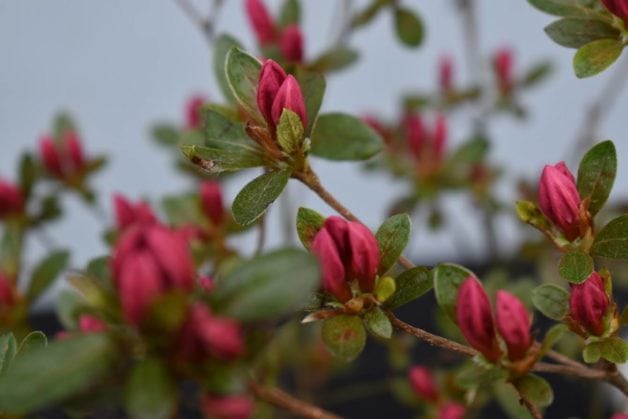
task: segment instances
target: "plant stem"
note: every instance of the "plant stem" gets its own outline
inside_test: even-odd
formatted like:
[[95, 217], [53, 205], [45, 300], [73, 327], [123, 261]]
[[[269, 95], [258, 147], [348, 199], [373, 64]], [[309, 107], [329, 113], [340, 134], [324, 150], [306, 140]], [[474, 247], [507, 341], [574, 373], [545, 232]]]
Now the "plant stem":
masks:
[[519, 396], [520, 399], [520, 403], [525, 406], [530, 413], [533, 418], [536, 419], [542, 419], [542, 416], [540, 412], [536, 406], [527, 398], [521, 390], [520, 388], [513, 384], [513, 386], [517, 392]]
[[213, 43], [215, 36], [215, 25], [218, 14], [223, 4], [224, 0], [213, 0], [211, 3], [211, 10], [208, 16], [204, 17], [194, 5], [188, 0], [174, 0], [188, 17], [201, 31], [210, 45]]
[[251, 381], [249, 384], [249, 388], [254, 395], [260, 399], [282, 408], [291, 413], [299, 417], [317, 419], [343, 419], [341, 417], [316, 406], [296, 398], [280, 389], [275, 387], [266, 387], [258, 383]]

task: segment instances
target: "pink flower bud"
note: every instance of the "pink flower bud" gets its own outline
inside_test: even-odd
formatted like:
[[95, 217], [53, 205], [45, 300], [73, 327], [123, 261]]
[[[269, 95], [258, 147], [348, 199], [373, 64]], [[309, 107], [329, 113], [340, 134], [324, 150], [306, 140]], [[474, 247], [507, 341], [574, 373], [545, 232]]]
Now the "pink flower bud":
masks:
[[21, 214], [24, 210], [24, 202], [21, 190], [15, 185], [0, 178], [0, 219], [2, 219], [12, 215]]
[[298, 25], [294, 24], [285, 28], [280, 37], [279, 43], [282, 54], [285, 60], [289, 62], [300, 63], [303, 61], [304, 53], [304, 42], [302, 33]]
[[345, 269], [335, 242], [327, 229], [323, 228], [318, 232], [313, 241], [311, 246], [311, 250], [318, 258], [321, 265], [322, 273], [322, 281], [324, 290], [333, 295], [341, 302], [346, 302], [352, 298], [352, 294], [350, 286], [345, 277]]
[[11, 306], [15, 301], [15, 292], [14, 287], [9, 279], [0, 272], [0, 313], [5, 306]]
[[215, 284], [213, 278], [212, 278], [208, 276], [204, 276], [204, 277], [199, 278], [199, 286], [202, 290], [206, 292], [210, 292], [213, 291]]
[[271, 113], [272, 120], [276, 125], [278, 122], [284, 109], [289, 109], [299, 116], [304, 127], [307, 125], [307, 119], [304, 99], [298, 82], [292, 75], [288, 75], [282, 84], [273, 102]]
[[435, 125], [433, 140], [433, 157], [436, 162], [442, 162], [445, 152], [447, 140], [447, 121], [443, 114], [439, 113], [436, 118]]
[[409, 372], [409, 377], [410, 383], [415, 393], [426, 401], [435, 402], [438, 400], [439, 396], [435, 385], [435, 381], [431, 371], [426, 368], [419, 366], [413, 366]]
[[463, 419], [466, 413], [466, 409], [464, 406], [454, 402], [447, 402], [439, 408], [438, 419]]
[[573, 240], [580, 236], [580, 197], [575, 183], [575, 179], [562, 160], [554, 166], [546, 165], [544, 168], [539, 181], [539, 206], [544, 215], [562, 231], [568, 240]]
[[265, 119], [270, 125], [274, 127], [274, 122], [272, 116], [272, 105], [282, 84], [287, 77], [287, 75], [280, 65], [274, 61], [269, 59], [264, 62], [260, 74], [257, 92], [257, 102], [258, 108]]
[[64, 145], [65, 157], [71, 173], [75, 173], [83, 169], [86, 163], [81, 144], [79, 137], [75, 131], [66, 131], [64, 138]]
[[439, 64], [439, 83], [441, 91], [446, 94], [453, 90], [453, 61], [451, 56], [447, 55], [443, 55], [440, 59]]
[[224, 219], [225, 214], [224, 210], [222, 194], [222, 189], [220, 183], [211, 181], [206, 181], [201, 184], [200, 193], [201, 206], [205, 214], [212, 222], [216, 226], [221, 225]]
[[201, 109], [206, 100], [203, 96], [197, 95], [190, 98], [187, 102], [185, 106], [185, 126], [187, 130], [194, 130], [202, 128], [202, 118]]
[[151, 225], [157, 223], [157, 220], [149, 205], [144, 202], [132, 203], [120, 194], [114, 194], [113, 199], [116, 222], [116, 226], [119, 231], [122, 231], [135, 224]]
[[607, 9], [614, 15], [618, 17], [624, 21], [624, 26], [628, 27], [628, 0], [601, 0]]
[[496, 319], [497, 329], [507, 346], [509, 359], [515, 361], [524, 358], [532, 343], [530, 332], [531, 321], [530, 320], [530, 315], [520, 300], [513, 295], [505, 291], [499, 290], [496, 296]]
[[84, 333], [96, 333], [103, 332], [107, 331], [108, 327], [106, 323], [99, 318], [91, 315], [84, 314], [79, 317], [79, 330]]
[[572, 288], [569, 302], [570, 306], [570, 313], [573, 320], [587, 332], [592, 335], [600, 336], [604, 334], [605, 330], [604, 318], [609, 308], [610, 302], [608, 295], [606, 293], [604, 283], [602, 278], [598, 272], [593, 272], [582, 284], [574, 284]]
[[75, 131], [66, 131], [58, 142], [48, 135], [41, 137], [39, 145], [40, 153], [40, 157], [44, 167], [50, 174], [60, 179], [65, 180], [79, 173], [85, 169], [86, 161], [83, 151], [80, 139]]
[[203, 411], [206, 419], [247, 419], [251, 417], [254, 409], [254, 403], [250, 398], [244, 395], [219, 396], [213, 395], [205, 395], [201, 401], [201, 408]]
[[628, 419], [628, 414], [620, 412], [616, 413], [614, 413], [611, 418], [612, 419]]
[[505, 94], [509, 93], [513, 86], [513, 64], [514, 60], [513, 51], [508, 48], [502, 48], [497, 51], [493, 59], [493, 66], [494, 70], [500, 90]]
[[63, 175], [62, 159], [58, 150], [57, 149], [51, 136], [45, 136], [40, 139], [39, 147], [41, 159], [45, 169], [51, 174], [62, 179]]
[[500, 358], [501, 353], [497, 340], [490, 302], [480, 282], [474, 276], [469, 276], [460, 286], [458, 292], [456, 308], [456, 317], [458, 325], [462, 333], [470, 345], [479, 351], [490, 361], [495, 362]]
[[371, 292], [373, 289], [379, 263], [380, 263], [380, 253], [379, 246], [375, 237], [369, 229], [359, 222], [348, 222], [348, 246], [350, 253], [349, 258], [350, 262], [347, 266], [348, 268], [347, 272], [349, 279], [357, 279], [359, 283], [360, 289], [364, 292]]
[[261, 0], [246, 0], [245, 6], [249, 21], [256, 35], [258, 43], [262, 46], [264, 46], [275, 41], [277, 37], [277, 30], [274, 22], [264, 4]]
[[408, 114], [404, 119], [403, 124], [408, 147], [416, 160], [421, 156], [427, 140], [428, 142], [426, 129], [422, 120], [418, 114]]

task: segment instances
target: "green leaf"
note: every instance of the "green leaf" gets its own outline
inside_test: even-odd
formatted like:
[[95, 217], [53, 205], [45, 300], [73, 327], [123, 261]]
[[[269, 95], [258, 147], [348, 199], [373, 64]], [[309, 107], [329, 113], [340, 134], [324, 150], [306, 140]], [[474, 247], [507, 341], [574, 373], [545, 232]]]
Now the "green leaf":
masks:
[[543, 340], [540, 352], [542, 355], [546, 353], [551, 350], [554, 345], [561, 339], [565, 332], [567, 332], [568, 328], [565, 324], [556, 324], [547, 331]]
[[166, 215], [169, 225], [176, 227], [180, 227], [191, 224], [196, 225], [202, 225], [205, 221], [205, 217], [201, 210], [201, 206], [199, 200], [199, 196], [195, 193], [176, 196], [165, 196], [162, 202], [162, 207]]
[[322, 337], [323, 341], [329, 350], [336, 356], [346, 361], [351, 361], [359, 356], [365, 346], [366, 340], [366, 333], [364, 327], [360, 318], [352, 315], [339, 315], [325, 320], [322, 327]]
[[354, 64], [359, 58], [359, 53], [355, 50], [342, 45], [326, 51], [321, 55], [312, 63], [310, 64], [308, 68], [313, 71], [324, 73], [341, 70]]
[[236, 150], [228, 150], [191, 145], [189, 146], [182, 146], [181, 150], [186, 157], [194, 164], [212, 173], [218, 173], [224, 171], [235, 171], [247, 168], [262, 166], [266, 163], [262, 156], [255, 154], [249, 154]]
[[381, 257], [378, 272], [380, 275], [388, 271], [395, 263], [400, 256], [407, 245], [410, 237], [411, 227], [411, 220], [408, 214], [398, 214], [387, 219], [379, 228], [375, 236], [379, 246]]
[[322, 227], [325, 221], [325, 217], [319, 213], [311, 209], [300, 207], [298, 210], [297, 215], [296, 226], [299, 239], [305, 248], [309, 250], [312, 242], [315, 236]]
[[326, 82], [324, 76], [319, 73], [299, 70], [296, 76], [298, 82], [301, 88], [305, 103], [307, 118], [307, 126], [305, 130], [305, 136], [309, 138], [322, 103], [326, 87]]
[[570, 282], [578, 284], [584, 282], [594, 270], [594, 261], [590, 256], [581, 250], [575, 250], [566, 252], [562, 255], [559, 264], [559, 273], [561, 277]]
[[159, 124], [152, 127], [151, 132], [152, 137], [154, 138], [156, 142], [165, 146], [174, 146], [178, 144], [181, 134], [181, 133], [178, 127], [171, 124]]
[[551, 74], [553, 67], [550, 62], [542, 62], [535, 65], [526, 72], [520, 83], [524, 87], [530, 87], [537, 84], [547, 78]]
[[577, 186], [581, 199], [590, 199], [588, 209], [592, 216], [598, 213], [608, 199], [613, 186], [617, 170], [617, 158], [615, 146], [611, 141], [604, 141], [591, 148], [583, 157], [580, 163], [578, 171]]
[[455, 383], [465, 389], [472, 389], [487, 386], [497, 381], [503, 380], [508, 377], [508, 372], [502, 368], [494, 366], [481, 365], [470, 360], [458, 373], [455, 378]]
[[614, 39], [602, 39], [596, 41], [590, 42], [578, 49], [573, 60], [573, 64], [575, 75], [579, 78], [584, 78], [593, 76], [603, 71], [615, 62], [620, 55], [624, 46], [621, 41]]
[[424, 31], [423, 24], [418, 15], [417, 15], [411, 10], [406, 8], [398, 7], [395, 10], [395, 23], [396, 33], [400, 41], [407, 46], [412, 47], [418, 47], [422, 43], [424, 36]]
[[545, 31], [551, 39], [560, 45], [571, 48], [579, 48], [588, 43], [601, 39], [610, 38], [617, 39], [619, 36], [619, 31], [605, 22], [596, 19], [586, 18], [575, 18], [571, 17], [558, 20], [545, 27]]
[[305, 305], [319, 284], [320, 274], [318, 263], [315, 257], [301, 250], [291, 249], [284, 249], [256, 257], [242, 264], [236, 268], [222, 280], [217, 281], [213, 294], [224, 312], [229, 315], [244, 321], [267, 319], [276, 317], [296, 311]]
[[27, 297], [30, 301], [34, 301], [43, 294], [66, 267], [69, 260], [69, 252], [64, 250], [54, 252], [49, 255], [37, 265], [32, 274], [31, 277], [27, 293]]
[[43, 332], [39, 331], [33, 331], [28, 334], [22, 341], [19, 347], [18, 352], [20, 356], [34, 349], [42, 348], [47, 346], [47, 337]]
[[298, 25], [300, 22], [301, 12], [301, 8], [298, 0], [284, 0], [279, 13], [279, 25], [284, 28], [290, 25]]
[[615, 336], [612, 336], [604, 339], [588, 343], [583, 350], [583, 358], [586, 363], [595, 363], [601, 358], [617, 364], [628, 362], [628, 343], [619, 337]]
[[380, 338], [389, 339], [391, 338], [393, 329], [390, 321], [386, 315], [379, 307], [375, 307], [365, 313], [364, 318], [364, 322], [368, 330], [375, 336]]
[[378, 302], [385, 302], [394, 294], [396, 290], [396, 286], [395, 279], [389, 276], [379, 277], [373, 293]]
[[567, 16], [580, 15], [585, 12], [579, 7], [578, 0], [527, 0], [531, 5], [540, 10], [549, 14], [560, 16]]
[[132, 370], [126, 385], [125, 398], [126, 411], [132, 419], [166, 419], [171, 417], [177, 405], [177, 397], [176, 388], [172, 380], [167, 369], [159, 359], [153, 358], [148, 358], [138, 363]]
[[284, 169], [263, 174], [247, 184], [238, 194], [233, 202], [232, 209], [233, 215], [236, 222], [241, 225], [247, 225], [258, 219], [279, 196], [286, 186], [291, 174], [290, 169]]
[[312, 154], [331, 160], [365, 160], [375, 155], [382, 149], [383, 145], [381, 138], [374, 130], [358, 118], [347, 114], [339, 113], [331, 113], [320, 115], [312, 131]]
[[233, 95], [238, 102], [246, 112], [251, 117], [258, 122], [265, 124], [264, 119], [258, 109], [256, 100], [261, 64], [257, 59], [237, 47], [232, 47], [226, 55], [225, 69], [227, 81]]
[[229, 85], [225, 69], [227, 56], [230, 50], [235, 47], [242, 48], [238, 40], [231, 36], [226, 34], [222, 34], [213, 41], [213, 67], [214, 75], [225, 99], [231, 103], [236, 102], [235, 97]]
[[532, 301], [535, 307], [542, 313], [549, 318], [556, 320], [562, 320], [567, 314], [569, 310], [569, 293], [564, 289], [552, 284], [544, 284], [532, 290]]
[[455, 323], [456, 321], [456, 304], [458, 289], [462, 283], [470, 276], [476, 278], [474, 274], [469, 270], [459, 265], [446, 263], [437, 266], [433, 272], [434, 284], [434, 288], [436, 299], [439, 305]]
[[395, 279], [396, 290], [392, 297], [386, 301], [386, 306], [391, 309], [397, 308], [418, 298], [426, 293], [433, 288], [434, 283], [430, 274], [429, 270], [423, 267], [418, 266], [405, 271], [398, 275]]
[[282, 149], [288, 153], [292, 153], [297, 150], [300, 149], [304, 139], [304, 130], [303, 123], [298, 115], [293, 111], [284, 108], [277, 126], [277, 140]]
[[518, 218], [522, 221], [542, 231], [551, 229], [551, 225], [548, 220], [535, 203], [530, 201], [517, 201], [515, 207]]
[[20, 159], [19, 170], [19, 181], [20, 187], [25, 198], [29, 197], [34, 183], [37, 177], [37, 167], [33, 158], [30, 153], [24, 153]]
[[546, 407], [552, 404], [554, 397], [552, 388], [546, 380], [534, 374], [529, 374], [515, 379], [513, 383], [523, 395], [528, 400], [533, 404], [540, 407]]
[[7, 333], [0, 336], [0, 375], [7, 371], [13, 359], [17, 353], [17, 343], [13, 333]]
[[628, 260], [628, 213], [612, 220], [607, 224], [597, 233], [591, 249], [591, 254], [595, 256], [600, 256], [615, 259], [621, 259]]
[[455, 150], [447, 160], [444, 165], [443, 172], [454, 186], [465, 185], [469, 184], [469, 174], [475, 165], [483, 161], [488, 153], [490, 146], [489, 142], [483, 137], [476, 137], [462, 144], [459, 148]]
[[53, 342], [49, 346], [34, 349], [23, 355], [15, 358], [9, 370], [0, 377], [0, 405], [6, 414], [24, 414], [38, 410], [78, 395], [110, 373], [117, 354], [116, 349], [105, 334], [88, 334]]

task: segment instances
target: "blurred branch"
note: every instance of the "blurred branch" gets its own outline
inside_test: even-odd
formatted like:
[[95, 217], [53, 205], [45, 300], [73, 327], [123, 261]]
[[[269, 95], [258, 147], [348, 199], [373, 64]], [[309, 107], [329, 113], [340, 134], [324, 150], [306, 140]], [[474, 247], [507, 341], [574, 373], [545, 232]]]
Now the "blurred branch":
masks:
[[542, 419], [542, 416], [540, 412], [536, 406], [530, 401], [520, 389], [520, 388], [513, 384], [513, 386], [517, 392], [520, 399], [520, 403], [525, 406], [531, 415], [533, 419]]
[[260, 399], [282, 408], [293, 414], [303, 418], [322, 419], [341, 419], [343, 418], [325, 410], [317, 406], [310, 404], [291, 395], [276, 387], [265, 387], [251, 380], [249, 387], [253, 394]]
[[192, 23], [194, 23], [201, 31], [210, 45], [213, 41], [215, 36], [215, 28], [217, 17], [224, 3], [224, 0], [215, 0], [211, 1], [210, 11], [206, 17], [192, 4], [190, 0], [174, 0], [188, 17]]

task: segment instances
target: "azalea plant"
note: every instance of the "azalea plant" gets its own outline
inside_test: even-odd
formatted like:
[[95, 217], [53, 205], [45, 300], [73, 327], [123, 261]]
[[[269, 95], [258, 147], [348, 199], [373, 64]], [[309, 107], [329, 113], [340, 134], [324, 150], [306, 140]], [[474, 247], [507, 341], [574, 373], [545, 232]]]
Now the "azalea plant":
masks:
[[[347, 41], [379, 15], [390, 14], [401, 47], [419, 50], [425, 34], [419, 10], [396, 0], [371, 0], [358, 7], [350, 1], [337, 44], [313, 58], [302, 30], [300, 0], [287, 0], [273, 13], [262, 0], [244, 0], [242, 6], [258, 45], [244, 47], [233, 34], [216, 34], [216, 15], [224, 1], [214, 0], [208, 17], [184, 0], [181, 7], [211, 44], [215, 74], [224, 100], [210, 101], [201, 95], [189, 98], [182, 123], [156, 123], [152, 131], [155, 141], [171, 154], [182, 175], [194, 180], [194, 189], [163, 197], [160, 206], [118, 194], [110, 198], [99, 195], [89, 183], [105, 166], [106, 158], [85, 151], [89, 142], [69, 115], [60, 115], [35, 149], [22, 155], [17, 175], [0, 179], [0, 416], [19, 417], [60, 410], [71, 416], [123, 413], [134, 418], [197, 416], [232, 419], [291, 415], [314, 418], [338, 418], [324, 390], [374, 346], [382, 347], [377, 364], [389, 364], [390, 375], [379, 379], [398, 402], [419, 417], [450, 419], [491, 415], [498, 409], [512, 417], [541, 417], [555, 402], [556, 376], [594, 386], [605, 382], [626, 400], [628, 381], [617, 366], [628, 361], [628, 345], [621, 333], [628, 316], [620, 297], [628, 259], [628, 215], [622, 206], [608, 202], [618, 169], [614, 142], [588, 139], [577, 168], [549, 161], [535, 179], [521, 181], [518, 202], [504, 202], [495, 189], [504, 169], [490, 160], [490, 140], [486, 128], [496, 114], [521, 119], [528, 112], [520, 94], [544, 80], [551, 68], [545, 61], [525, 70], [519, 67], [510, 48], [499, 49], [480, 61], [491, 75], [462, 86], [456, 79], [456, 61], [445, 55], [436, 65], [438, 77], [432, 92], [404, 92], [396, 119], [387, 120], [378, 114], [319, 113], [325, 95], [326, 77], [347, 70], [360, 56]], [[578, 49], [573, 64], [576, 77], [591, 77], [612, 65], [628, 42], [628, 0], [529, 0], [530, 6], [561, 18], [544, 29], [557, 44]], [[475, 270], [440, 259], [431, 266], [416, 266], [406, 248], [413, 234], [414, 213], [427, 211], [429, 227], [436, 229], [449, 222], [441, 212], [442, 197], [454, 194], [468, 195], [484, 219], [492, 258]], [[113, 212], [115, 222], [102, 233], [109, 250], [79, 269], [69, 267], [71, 251], [54, 247], [34, 266], [24, 266], [26, 242], [64, 214], [63, 201], [73, 193], [91, 210]], [[389, 205], [389, 216], [378, 226], [368, 226], [319, 180], [315, 159], [355, 162], [367, 170], [405, 184], [405, 193]], [[290, 222], [302, 243], [269, 250], [265, 245], [267, 208], [279, 205], [300, 207]], [[504, 258], [495, 242], [495, 217], [510, 213], [531, 227], [519, 253]], [[69, 285], [58, 293], [55, 306], [60, 330], [46, 336], [31, 319], [32, 308], [57, 279]], [[453, 149], [447, 123], [450, 112], [481, 107], [467, 141]], [[324, 214], [289, 200], [278, 200], [289, 182], [300, 182], [329, 206]], [[222, 185], [242, 170], [250, 179], [231, 203], [225, 202]], [[233, 237], [248, 232], [259, 236], [252, 256], [235, 247]], [[456, 2], [461, 14], [473, 14], [474, 0]], [[626, 417], [617, 406], [607, 409], [616, 418]], [[530, 274], [522, 280], [521, 263]]]

